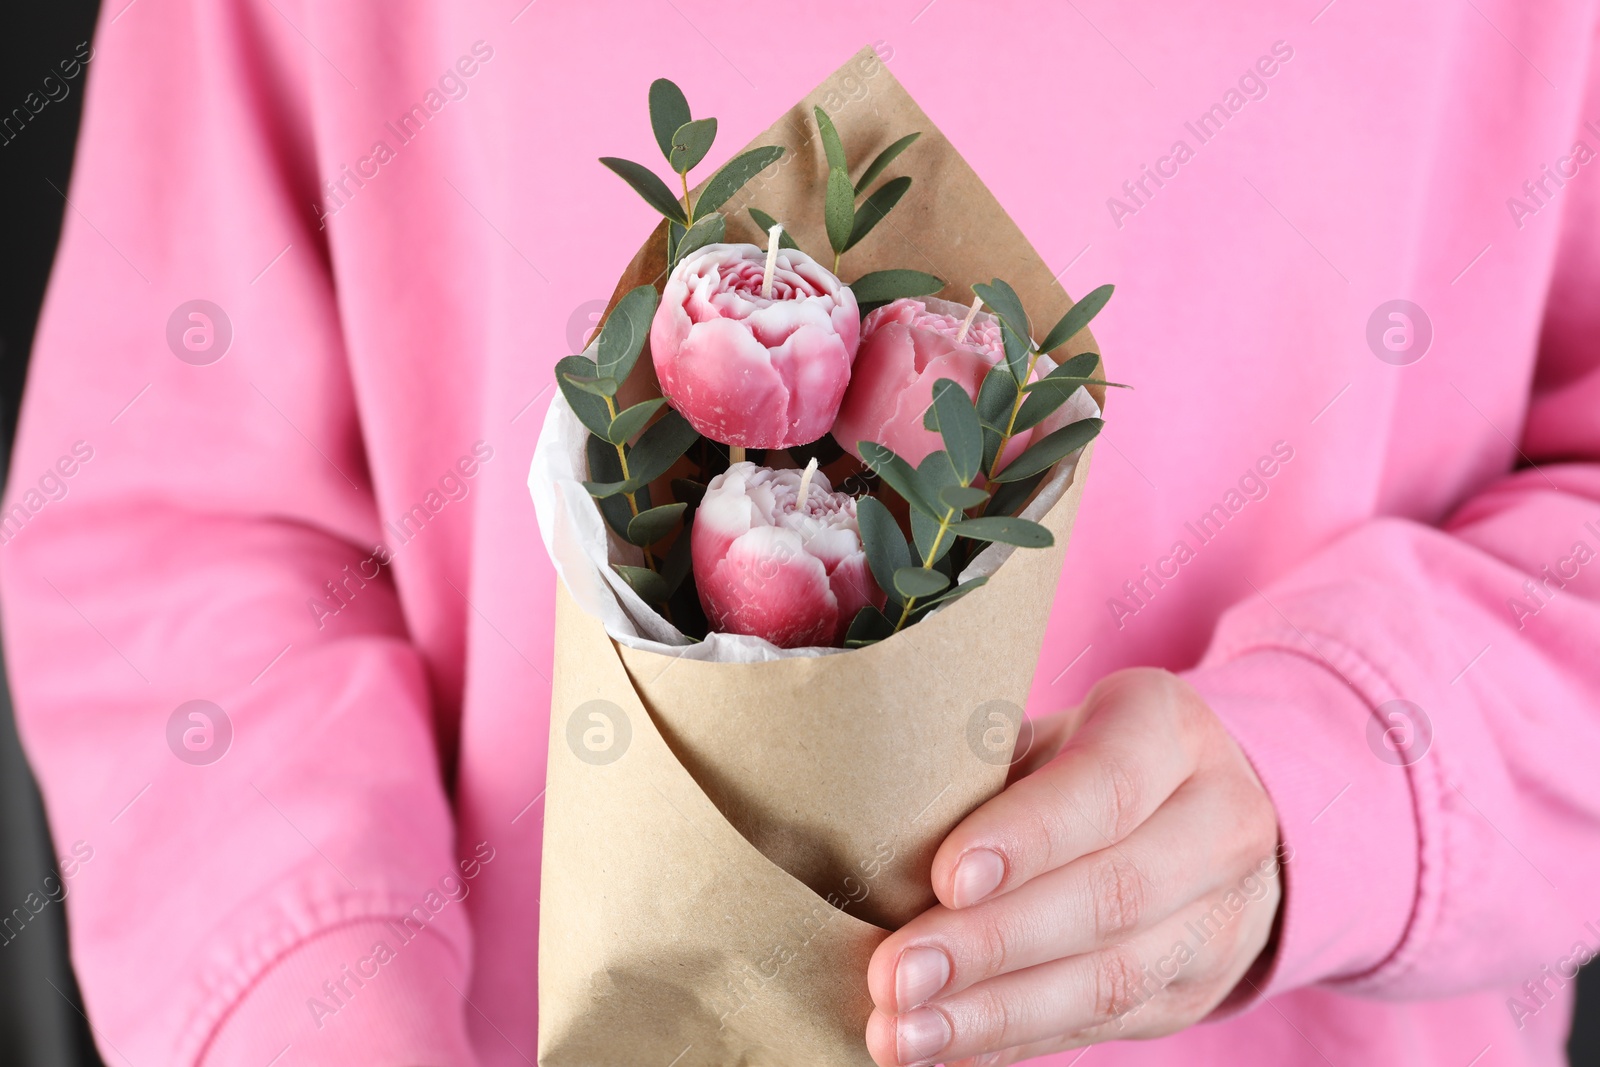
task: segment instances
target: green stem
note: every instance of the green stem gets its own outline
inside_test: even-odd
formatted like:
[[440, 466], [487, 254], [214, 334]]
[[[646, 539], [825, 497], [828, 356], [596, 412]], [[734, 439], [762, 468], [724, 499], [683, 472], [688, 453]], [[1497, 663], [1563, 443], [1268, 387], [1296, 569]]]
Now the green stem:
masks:
[[682, 183], [684, 204], [686, 217], [692, 226], [693, 221], [693, 209], [690, 200], [690, 193], [687, 176], [687, 171], [680, 173]]
[[836, 276], [838, 274], [842, 252], [836, 251], [835, 258], [833, 264], [833, 272]]
[[987, 476], [991, 479], [997, 474], [1003, 453], [1013, 434], [1014, 425], [1025, 398], [1023, 388], [1032, 377], [1038, 361], [1043, 351], [1034, 350], [1031, 354], [1023, 381], [1019, 384], [1017, 394], [1014, 400], [1005, 431], [1002, 433], [999, 445]]
[[[622, 444], [615, 444], [624, 481], [631, 478], [628, 466], [626, 450]], [[632, 515], [636, 517], [640, 513], [634, 493], [629, 492], [624, 494]], [[657, 570], [651, 550], [646, 546], [641, 546], [646, 566], [652, 570]], [[616, 419], [618, 413], [613, 398], [609, 396], [603, 396], [609, 415], [612, 420]]]
[[[933, 569], [933, 562], [939, 558], [939, 550], [944, 538], [953, 525], [950, 520], [954, 513], [954, 509], [947, 509], [944, 517], [940, 519], [940, 524], [934, 540], [921, 569], [928, 570]], [[905, 624], [918, 598], [914, 596], [907, 599], [900, 617], [895, 624], [893, 632], [898, 632]]]

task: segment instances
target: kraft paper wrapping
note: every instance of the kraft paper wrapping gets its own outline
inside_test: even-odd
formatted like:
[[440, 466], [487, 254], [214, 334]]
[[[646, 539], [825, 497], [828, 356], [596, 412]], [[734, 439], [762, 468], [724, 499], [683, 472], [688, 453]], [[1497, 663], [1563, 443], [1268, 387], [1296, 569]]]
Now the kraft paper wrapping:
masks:
[[[541, 899], [539, 1063], [547, 1067], [653, 1064], [671, 1067], [872, 1067], [861, 1035], [871, 1008], [864, 975], [873, 948], [893, 929], [934, 903], [928, 873], [939, 842], [957, 822], [1003, 786], [1093, 447], [1078, 456], [1058, 497], [1035, 517], [1055, 533], [1054, 548], [1010, 552], [985, 586], [884, 642], [847, 653], [725, 663], [672, 654], [649, 642], [618, 640], [559, 585]], [[746, 147], [782, 143], [787, 154], [727, 205], [728, 240], [764, 240], [743, 209], [755, 205], [782, 219], [803, 249], [826, 249], [822, 207], [827, 165], [810, 111], [819, 104], [833, 116], [852, 160], [863, 161], [911, 129], [924, 134], [886, 173], [913, 176], [910, 194], [842, 264], [846, 279], [893, 266], [926, 270], [950, 282], [941, 296], [970, 303], [970, 284], [1002, 276], [1014, 286], [1037, 324], [1053, 324], [1073, 303], [993, 196], [869, 48], [865, 49]], [[659, 227], [618, 284], [617, 293], [661, 278], [665, 230]], [[1087, 332], [1070, 344], [1067, 355], [1094, 348]], [[590, 576], [582, 600], [604, 587]]]

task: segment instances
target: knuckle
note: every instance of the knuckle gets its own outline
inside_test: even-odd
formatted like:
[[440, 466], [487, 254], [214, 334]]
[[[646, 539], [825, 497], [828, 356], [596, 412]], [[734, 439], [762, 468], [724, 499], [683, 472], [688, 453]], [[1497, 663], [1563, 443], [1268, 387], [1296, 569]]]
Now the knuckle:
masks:
[[1136, 959], [1128, 948], [1118, 947], [1099, 952], [1094, 959], [1094, 1019], [1098, 1022], [1107, 1022], [1128, 1014], [1140, 1005], [1144, 975]]
[[[1007, 973], [1012, 952], [1010, 944], [1010, 932], [1002, 921], [992, 915], [979, 922], [973, 932], [974, 956], [982, 970], [981, 978]], [[968, 976], [970, 980], [981, 976]], [[997, 909], [986, 909], [992, 912]]]
[[980, 1043], [990, 1048], [1007, 1048], [1020, 1043], [1023, 1035], [1018, 1034], [1018, 1017], [1010, 1001], [998, 993], [980, 986], [975, 989], [964, 1024], [955, 1024], [956, 1034], [954, 1040], [960, 1040], [966, 1044]]
[[1104, 786], [1104, 803], [1107, 811], [1110, 836], [1115, 842], [1127, 837], [1141, 822], [1141, 806], [1146, 787], [1137, 761], [1116, 752], [1101, 752], [1098, 760]]
[[1147, 880], [1132, 861], [1118, 851], [1110, 850], [1096, 865], [1091, 881], [1096, 934], [1100, 943], [1107, 943], [1137, 928], [1143, 920], [1148, 905], [1149, 887]]

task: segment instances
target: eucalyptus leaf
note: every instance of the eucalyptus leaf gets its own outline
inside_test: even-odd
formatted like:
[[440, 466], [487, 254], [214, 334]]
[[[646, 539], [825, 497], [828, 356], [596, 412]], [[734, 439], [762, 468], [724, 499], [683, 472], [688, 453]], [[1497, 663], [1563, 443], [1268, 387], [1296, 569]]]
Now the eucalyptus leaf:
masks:
[[990, 495], [986, 490], [968, 486], [949, 486], [941, 489], [938, 495], [940, 503], [951, 509], [962, 512], [988, 501]]
[[909, 463], [885, 446], [869, 441], [860, 441], [857, 446], [864, 462], [887, 484], [898, 493], [912, 507], [936, 519], [942, 517], [945, 510], [932, 503], [924, 492], [917, 472]]
[[922, 135], [920, 132], [914, 132], [899, 139], [880, 152], [856, 183], [855, 189], [858, 196], [867, 189], [876, 178], [881, 175], [893, 160]]
[[893, 577], [895, 590], [905, 599], [933, 596], [945, 590], [950, 584], [948, 577], [938, 571], [919, 567], [904, 567], [896, 570]]
[[935, 606], [955, 600], [983, 586], [988, 580], [988, 576], [980, 576], [962, 583], [933, 598], [922, 601], [917, 605], [917, 617], [919, 618]]
[[697, 507], [703, 498], [708, 488], [706, 484], [687, 478], [675, 478], [669, 483], [673, 494], [677, 499], [684, 502], [691, 508]]
[[910, 513], [910, 523], [917, 561], [938, 564], [949, 553], [956, 539], [950, 534], [948, 526], [944, 527], [941, 535], [941, 522], [913, 509]]
[[614, 157], [601, 157], [600, 162], [622, 178], [654, 208], [666, 217], [682, 224], [688, 224], [683, 206], [672, 191], [658, 175], [638, 163]]
[[830, 169], [847, 169], [848, 165], [841, 139], [833, 122], [826, 112], [819, 106], [814, 108], [814, 112], [826, 156]]
[[593, 433], [603, 437], [608, 431], [613, 418], [604, 396], [580, 388], [568, 379], [569, 374], [581, 379], [596, 377], [597, 369], [593, 361], [581, 355], [572, 355], [559, 360], [555, 367], [556, 378], [563, 395], [583, 425]]
[[893, 635], [894, 625], [881, 610], [873, 606], [869, 605], [860, 610], [853, 619], [846, 633], [845, 642], [846, 648], [860, 648], [876, 643]]
[[828, 238], [832, 249], [837, 253], [842, 253], [849, 245], [855, 221], [854, 192], [846, 170], [841, 166], [836, 166], [829, 170], [825, 202], [825, 219]]
[[687, 506], [685, 502], [679, 502], [659, 506], [640, 512], [629, 521], [626, 540], [643, 548], [655, 544], [667, 536], [677, 524]]
[[945, 283], [936, 276], [921, 271], [902, 269], [891, 269], [867, 273], [849, 285], [859, 305], [886, 303], [900, 298], [931, 295], [943, 289]]
[[899, 526], [885, 505], [874, 497], [866, 496], [857, 501], [857, 521], [869, 569], [881, 590], [893, 595], [893, 578], [896, 571], [911, 564], [911, 553]]
[[976, 411], [983, 429], [984, 445], [982, 469], [987, 471], [992, 468], [1018, 393], [1018, 386], [1014, 376], [1004, 373], [986, 373], [979, 388], [976, 403]]
[[[856, 211], [852, 227], [844, 247], [845, 252], [858, 243], [892, 210], [912, 184], [911, 177], [899, 177], [887, 182], [869, 196]], [[830, 197], [832, 193], [832, 178], [830, 173]]]
[[706, 245], [720, 243], [725, 239], [726, 218], [719, 213], [712, 213], [701, 218], [682, 235], [676, 251], [676, 260], [679, 261]]
[[680, 243], [686, 232], [685, 227], [674, 220], [669, 220], [667, 224], [667, 245], [668, 261], [670, 265], [675, 266], [681, 258], [679, 247]]
[[[764, 233], [769, 233], [772, 227], [779, 224], [777, 220], [767, 213], [759, 209], [752, 207], [747, 209], [752, 219]], [[787, 227], [780, 232], [779, 239], [779, 248], [799, 249]]]
[[1081, 387], [1091, 385], [1125, 388], [1119, 384], [1090, 377], [1079, 378], [1063, 377], [1053, 377], [1032, 383], [1024, 389], [1028, 396], [1019, 410], [1013, 429], [1013, 433], [1022, 433], [1040, 423], [1061, 406]]
[[1014, 380], [1020, 385], [1025, 382], [1029, 372], [1029, 365], [1032, 361], [1032, 351], [1029, 346], [1031, 342], [1009, 329], [1002, 329], [1002, 340], [1006, 366]]
[[[621, 479], [620, 459], [615, 447], [608, 444], [598, 437], [592, 436], [585, 442], [590, 478], [608, 482]], [[628, 524], [631, 520], [633, 511], [627, 499], [620, 494], [598, 498], [596, 502], [609, 527], [626, 541]]]
[[642, 429], [651, 416], [667, 402], [664, 398], [655, 398], [632, 406], [620, 412], [609, 424], [606, 432], [602, 435], [607, 442], [613, 445], [624, 444]]
[[710, 149], [717, 133], [717, 121], [714, 117], [686, 122], [673, 135], [669, 162], [677, 173], [684, 174], [702, 161]]
[[[675, 593], [692, 570], [692, 539], [690, 535], [692, 514], [685, 517], [683, 530], [668, 551], [661, 567], [661, 576]], [[691, 595], [690, 600], [697, 600], [697, 596]]]
[[996, 278], [987, 284], [979, 283], [972, 287], [974, 291], [1009, 330], [1015, 333], [1026, 343], [1031, 345], [1031, 326], [1019, 297], [1011, 286], [1002, 279]]
[[980, 471], [983, 451], [983, 437], [978, 415], [964, 389], [955, 380], [942, 378], [934, 383], [931, 409], [936, 415], [937, 427], [953, 470], [962, 485], [969, 485]]
[[1034, 522], [1010, 516], [985, 516], [971, 519], [954, 528], [957, 535], [971, 539], [992, 542], [999, 542], [1027, 548], [1039, 548], [1050, 547], [1054, 542], [1053, 534], [1046, 528]]
[[629, 453], [630, 481], [645, 485], [661, 477], [694, 443], [700, 436], [679, 412], [668, 409], [663, 417], [646, 429]]
[[655, 79], [649, 89], [649, 110], [652, 129], [662, 154], [670, 163], [672, 159], [673, 137], [676, 131], [691, 120], [692, 116], [687, 100], [679, 87], [668, 78]]
[[1026, 478], [1001, 484], [995, 490], [984, 513], [990, 515], [1016, 515], [1021, 511], [1035, 491], [1049, 473], [1048, 469]]
[[699, 437], [681, 413], [669, 409], [666, 415], [648, 428], [628, 453], [628, 478], [616, 481], [589, 480], [582, 483], [592, 495], [602, 498], [639, 491], [666, 472]]
[[962, 482], [947, 453], [939, 449], [928, 454], [917, 467], [918, 482], [924, 492], [937, 509], [936, 515], [929, 516], [913, 511], [911, 515], [913, 538], [920, 561], [937, 564], [950, 551], [955, 539], [945, 527], [965, 518], [960, 512], [939, 502], [944, 489], [962, 487]]
[[613, 568], [646, 603], [659, 604], [667, 600], [672, 592], [671, 585], [658, 573], [651, 569], [612, 563]]
[[1100, 418], [1088, 418], [1071, 423], [1037, 441], [993, 476], [991, 481], [1001, 483], [1016, 481], [1048, 469], [1065, 456], [1084, 446], [1100, 432], [1104, 424]]
[[563, 374], [563, 380], [580, 390], [604, 398], [614, 396], [620, 384], [614, 378], [606, 377], [590, 376], [574, 373]]
[[[621, 382], [629, 376], [643, 348], [660, 297], [652, 285], [641, 285], [626, 293], [607, 317], [595, 342], [595, 360], [599, 376]], [[607, 395], [615, 395], [614, 387]]]
[[1058, 322], [1040, 344], [1040, 351], [1049, 352], [1067, 343], [1091, 321], [1107, 303], [1113, 294], [1114, 285], [1106, 284], [1096, 288], [1079, 300]]
[[1084, 352], [1073, 356], [1059, 363], [1043, 380], [1053, 377], [1082, 377], [1091, 375], [1097, 368], [1099, 363], [1099, 354], [1094, 352]]
[[711, 177], [694, 206], [695, 219], [702, 218], [721, 207], [757, 174], [782, 156], [784, 148], [780, 146], [766, 146], [753, 149], [734, 157]]

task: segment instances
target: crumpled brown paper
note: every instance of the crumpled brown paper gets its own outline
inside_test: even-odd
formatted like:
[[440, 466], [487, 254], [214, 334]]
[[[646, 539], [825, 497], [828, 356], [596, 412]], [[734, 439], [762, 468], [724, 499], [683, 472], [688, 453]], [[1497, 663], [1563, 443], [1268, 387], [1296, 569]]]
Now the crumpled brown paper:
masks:
[[[884, 934], [934, 903], [927, 875], [937, 846], [955, 823], [1003, 786], [1092, 448], [1079, 455], [1071, 487], [1040, 519], [1057, 537], [1053, 549], [1015, 551], [983, 587], [885, 642], [844, 654], [749, 663], [700, 662], [618, 644], [559, 587], [541, 898], [539, 1063], [547, 1067], [872, 1067], [862, 1037], [870, 1006], [864, 970]], [[970, 284], [1002, 276], [1014, 286], [1037, 323], [1052, 323], [1072, 305], [1051, 272], [975, 174], [872, 52], [865, 48], [747, 147], [782, 143], [789, 151], [727, 206], [729, 240], [763, 240], [743, 208], [755, 205], [783, 220], [803, 249], [826, 248], [822, 208], [827, 166], [810, 110], [819, 104], [833, 116], [851, 160], [864, 161], [906, 131], [924, 135], [887, 173], [913, 176], [910, 194], [841, 265], [846, 279], [888, 267], [920, 268], [947, 280], [944, 297], [970, 303]], [[618, 284], [617, 293], [661, 278], [665, 230], [659, 227]], [[1094, 348], [1085, 332], [1065, 354]]]

